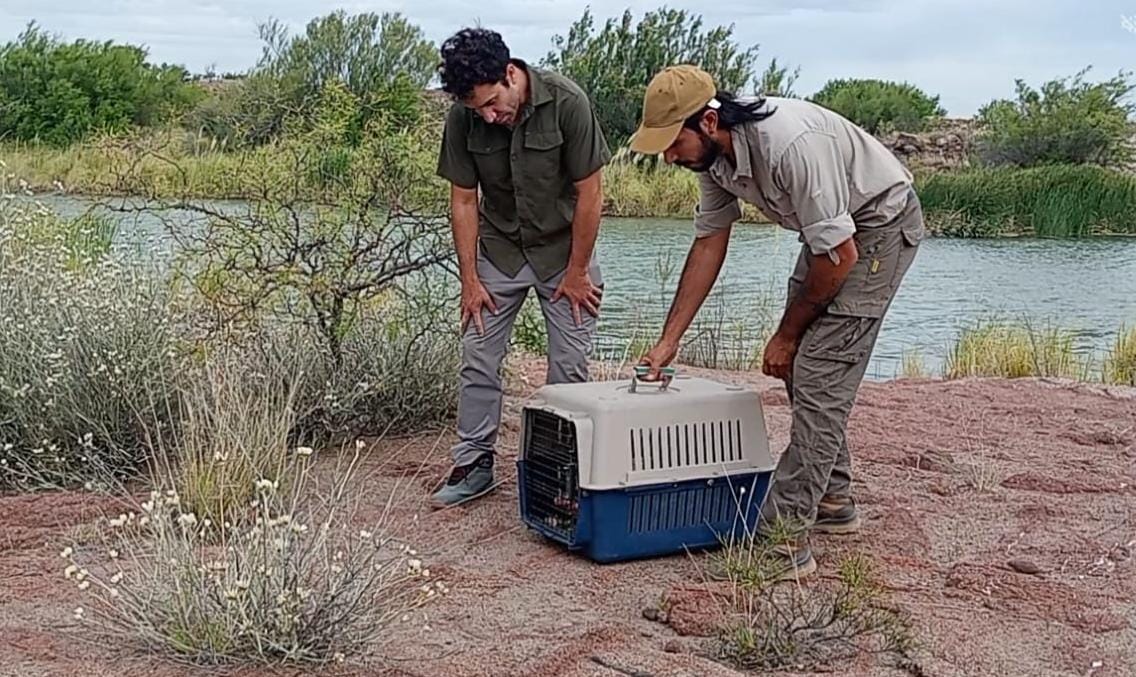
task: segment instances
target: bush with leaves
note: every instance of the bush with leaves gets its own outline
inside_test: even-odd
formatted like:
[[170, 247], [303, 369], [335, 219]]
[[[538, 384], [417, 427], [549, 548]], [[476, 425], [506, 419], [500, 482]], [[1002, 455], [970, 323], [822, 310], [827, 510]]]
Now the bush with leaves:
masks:
[[83, 40], [67, 43], [44, 33], [33, 23], [13, 41], [0, 48], [0, 137], [64, 146], [82, 139], [93, 133], [122, 131], [130, 127], [158, 124], [187, 109], [204, 97], [204, 92], [189, 81], [187, 72], [179, 66], [149, 64], [145, 50], [136, 46]]
[[342, 10], [309, 21], [303, 34], [291, 36], [284, 25], [273, 20], [260, 26], [260, 34], [265, 44], [261, 60], [243, 81], [219, 89], [216, 97], [201, 104], [185, 121], [188, 127], [237, 143], [261, 144], [280, 136], [287, 120], [303, 119], [319, 104], [327, 87], [339, 82], [360, 104], [348, 143], [358, 142], [371, 119], [382, 115], [403, 126], [416, 124], [422, 116], [422, 90], [433, 77], [438, 51], [418, 27], [398, 13], [348, 15]]
[[541, 61], [541, 65], [565, 75], [581, 86], [591, 99], [605, 134], [614, 147], [627, 141], [638, 125], [645, 88], [652, 77], [664, 67], [682, 63], [696, 64], [714, 76], [717, 86], [723, 90], [743, 95], [752, 82], [758, 46], [741, 47], [733, 40], [733, 25], [704, 28], [702, 16], [685, 11], [665, 8], [645, 13], [639, 22], [635, 24], [631, 10], [626, 11], [619, 19], [611, 18], [597, 33], [593, 16], [588, 9], [570, 28], [567, 35], [558, 35], [553, 39], [554, 49]]
[[[251, 197], [245, 204], [225, 206], [201, 200], [161, 200], [145, 209], [159, 218], [181, 251], [179, 268], [213, 314], [209, 335], [231, 335], [253, 347], [270, 343], [304, 347], [302, 356], [285, 347], [282, 356], [303, 360], [317, 377], [302, 395], [301, 434], [314, 435], [420, 429], [445, 419], [451, 412], [455, 390], [456, 356], [450, 348], [456, 337], [452, 300], [455, 291], [440, 284], [452, 262], [452, 245], [440, 187], [432, 171], [430, 127], [401, 128], [386, 115], [369, 120], [356, 147], [344, 145], [358, 121], [358, 98], [335, 80], [326, 85], [315, 110], [285, 122], [286, 138], [274, 144], [273, 161], [249, 163], [244, 176]], [[185, 228], [186, 214], [200, 227]]]
[[1130, 117], [1136, 110], [1131, 94], [1136, 87], [1130, 73], [1122, 72], [1111, 79], [1094, 83], [1085, 81], [1087, 67], [1072, 77], [1050, 80], [1037, 91], [1021, 80], [1016, 80], [1017, 100], [994, 100], [980, 109], [978, 119], [982, 126], [976, 145], [976, 155], [985, 164], [1025, 167], [1052, 164], [1092, 164], [1123, 167], [1133, 161], [1136, 151], [1133, 146]]
[[895, 131], [921, 131], [930, 120], [946, 114], [939, 104], [939, 96], [930, 96], [911, 84], [885, 81], [874, 79], [832, 79], [809, 99], [814, 102], [838, 113], [873, 134]]

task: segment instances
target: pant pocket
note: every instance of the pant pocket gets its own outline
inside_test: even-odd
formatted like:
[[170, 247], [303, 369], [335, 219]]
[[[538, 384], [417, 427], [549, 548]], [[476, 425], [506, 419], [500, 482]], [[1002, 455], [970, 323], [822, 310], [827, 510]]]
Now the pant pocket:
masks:
[[859, 232], [856, 238], [858, 258], [829, 309], [833, 314], [875, 318], [883, 317], [894, 290], [895, 273], [898, 269], [903, 240], [900, 229], [893, 226], [888, 228], [868, 229]]
[[866, 315], [848, 315], [826, 314], [818, 318], [809, 329], [799, 350], [800, 355], [810, 358], [854, 364], [867, 360], [873, 350], [879, 318]]

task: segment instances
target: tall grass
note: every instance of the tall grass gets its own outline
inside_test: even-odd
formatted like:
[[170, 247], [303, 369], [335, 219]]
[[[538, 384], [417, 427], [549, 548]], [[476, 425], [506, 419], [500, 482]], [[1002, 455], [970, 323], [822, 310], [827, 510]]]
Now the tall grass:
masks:
[[627, 159], [620, 159], [605, 168], [604, 174], [605, 214], [626, 217], [655, 217], [692, 218], [699, 196], [697, 175], [687, 170], [661, 165], [652, 169], [643, 163], [637, 163]]
[[915, 379], [923, 379], [929, 376], [922, 353], [917, 350], [909, 350], [903, 352], [901, 366], [901, 373], [904, 378]]
[[1104, 360], [1102, 368], [1102, 380], [1106, 383], [1120, 385], [1136, 386], [1136, 328], [1128, 329], [1121, 327], [1112, 346]]
[[[270, 143], [254, 149], [231, 150], [220, 146], [203, 146], [185, 132], [169, 130], [124, 138], [105, 138], [77, 144], [65, 149], [11, 143], [0, 145], [0, 157], [16, 175], [27, 178], [32, 189], [40, 193], [62, 187], [71, 192], [90, 195], [141, 195], [159, 198], [248, 199], [260, 196], [263, 180], [259, 177], [267, 171], [278, 172], [279, 182], [299, 180], [314, 198], [330, 183], [352, 181], [352, 166], [365, 160], [355, 148], [328, 147], [298, 176], [290, 176], [286, 169], [295, 165], [294, 148], [285, 143]], [[692, 219], [699, 193], [696, 173], [661, 164], [652, 170], [647, 164], [621, 158], [604, 169], [605, 216]], [[751, 205], [743, 204], [743, 221], [764, 222], [768, 220]], [[428, 162], [433, 156], [434, 148], [424, 148], [416, 162]], [[445, 188], [440, 184], [428, 188], [441, 196]]]
[[1011, 234], [1047, 237], [1081, 237], [1099, 234], [1136, 234], [1136, 176], [1096, 166], [1055, 165], [1025, 169], [1004, 168], [978, 169], [945, 173], [932, 173], [920, 179], [918, 192], [932, 228], [945, 236], [984, 237]]
[[1052, 327], [1036, 328], [1028, 324], [1016, 324], [1001, 322], [988, 322], [963, 330], [947, 356], [944, 366], [945, 378], [986, 377], [1018, 378], [1025, 377], [1059, 377], [1085, 380], [1089, 377], [1090, 364], [1074, 351], [1074, 335], [1070, 331]]

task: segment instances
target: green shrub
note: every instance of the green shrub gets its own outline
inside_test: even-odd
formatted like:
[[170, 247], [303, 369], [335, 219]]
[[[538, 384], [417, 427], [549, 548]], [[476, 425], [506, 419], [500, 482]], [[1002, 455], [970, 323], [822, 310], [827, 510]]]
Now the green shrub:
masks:
[[571, 78], [588, 94], [609, 144], [614, 148], [623, 145], [633, 133], [639, 122], [644, 91], [651, 78], [665, 66], [682, 63], [697, 64], [713, 75], [719, 89], [740, 94], [750, 85], [757, 61], [757, 45], [742, 47], [735, 42], [732, 26], [704, 27], [702, 16], [683, 10], [664, 8], [646, 13], [637, 23], [629, 9], [620, 17], [608, 19], [598, 31], [590, 8], [570, 27], [567, 35], [553, 37], [554, 49], [541, 61], [541, 65]]
[[1027, 169], [987, 168], [930, 174], [919, 181], [918, 192], [929, 222], [934, 230], [945, 235], [975, 237], [1021, 234], [1051, 237], [1078, 237], [1101, 233], [1136, 233], [1136, 178], [1124, 173], [1091, 165], [1054, 165]]
[[190, 107], [204, 96], [200, 88], [188, 82], [188, 75], [182, 67], [146, 63], [146, 51], [138, 47], [80, 40], [67, 44], [42, 32], [33, 23], [15, 40], [0, 48], [0, 137], [41, 142], [57, 146], [70, 144], [96, 132], [116, 132], [135, 126], [155, 125]]
[[[287, 434], [289, 411], [272, 411], [271, 415], [245, 423], [241, 430], [211, 430], [229, 457], [215, 462], [221, 481], [248, 481], [241, 489], [253, 498], [232, 506], [221, 523], [196, 509], [169, 476], [159, 475], [147, 501], [125, 495], [123, 514], [103, 517], [93, 526], [89, 544], [73, 543], [61, 549], [63, 576], [78, 589], [74, 619], [98, 640], [194, 664], [306, 664], [306, 674], [323, 665], [356, 659], [423, 605], [449, 592], [444, 582], [433, 577], [415, 551], [393, 537], [396, 524], [393, 510], [363, 511], [367, 506], [388, 505], [397, 497], [378, 493], [359, 468], [363, 444], [344, 450], [324, 472], [313, 461], [321, 452], [279, 444]], [[275, 440], [277, 444], [264, 450], [277, 460], [273, 476], [226, 475], [248, 443], [261, 444]], [[231, 420], [231, 414], [216, 408], [230, 404], [250, 413], [267, 413], [279, 402], [244, 393], [240, 398], [201, 403], [203, 419]], [[242, 370], [229, 376], [240, 381], [257, 375]]]
[[980, 109], [978, 119], [983, 127], [976, 141], [976, 155], [985, 164], [1026, 167], [1063, 163], [1078, 164], [1087, 163], [1122, 167], [1133, 160], [1129, 117], [1136, 109], [1128, 98], [1136, 85], [1124, 71], [1112, 79], [1097, 83], [1085, 82], [1086, 68], [1072, 77], [1048, 81], [1038, 91], [1017, 80], [1017, 100], [995, 100]]
[[872, 134], [883, 133], [891, 130], [902, 131], [921, 131], [931, 119], [944, 115], [945, 111], [939, 107], [939, 96], [929, 96], [913, 85], [872, 79], [840, 79], [828, 81], [810, 100], [842, 115]]
[[244, 79], [218, 89], [214, 95], [185, 117], [186, 126], [234, 144], [260, 145], [279, 138], [288, 131], [304, 131], [321, 123], [321, 115], [332, 114], [344, 122], [342, 137], [334, 143], [353, 146], [359, 143], [373, 119], [383, 117], [387, 125], [401, 130], [421, 123], [423, 115], [423, 90], [434, 75], [436, 49], [419, 28], [397, 13], [348, 15], [342, 10], [309, 21], [304, 34], [291, 36], [280, 22], [268, 22], [259, 28], [265, 44], [265, 57]]

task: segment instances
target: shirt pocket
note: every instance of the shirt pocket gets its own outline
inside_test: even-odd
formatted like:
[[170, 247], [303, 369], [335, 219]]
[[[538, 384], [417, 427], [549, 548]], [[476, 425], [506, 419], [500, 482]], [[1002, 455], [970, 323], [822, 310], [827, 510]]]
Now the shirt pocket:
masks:
[[562, 153], [564, 149], [564, 137], [558, 128], [552, 129], [535, 129], [527, 131], [524, 136], [524, 155], [522, 163], [525, 174], [524, 179], [537, 199], [551, 200], [560, 194], [565, 175], [562, 169]]
[[467, 142], [467, 148], [473, 157], [477, 170], [479, 179], [485, 188], [501, 190], [510, 188], [511, 178], [511, 167], [509, 155], [509, 141], [508, 137], [472, 135]]

